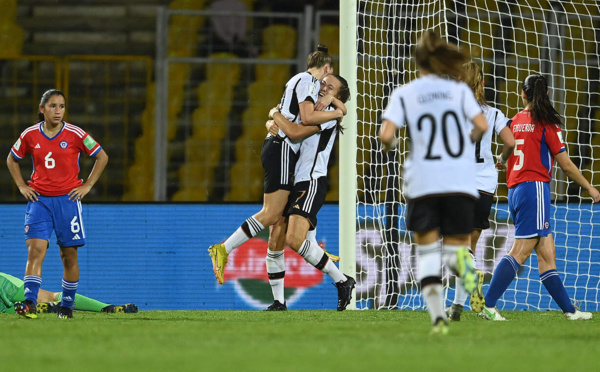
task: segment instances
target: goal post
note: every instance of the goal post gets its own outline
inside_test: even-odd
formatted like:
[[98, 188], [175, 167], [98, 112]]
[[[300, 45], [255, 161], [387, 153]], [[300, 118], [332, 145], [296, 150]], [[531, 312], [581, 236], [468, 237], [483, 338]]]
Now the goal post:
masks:
[[[549, 0], [525, 0], [517, 2], [498, 0], [428, 0], [414, 1], [392, 0], [340, 0], [340, 72], [354, 87], [349, 114], [345, 119], [347, 131], [340, 138], [340, 248], [342, 271], [357, 274], [356, 307], [360, 309], [424, 309], [416, 279], [416, 257], [411, 237], [405, 228], [402, 163], [408, 151], [408, 142], [401, 140], [396, 151], [383, 154], [376, 136], [391, 89], [416, 79], [417, 71], [411, 56], [418, 39], [425, 30], [434, 30], [450, 41], [469, 50], [473, 59], [482, 66], [485, 78], [485, 91], [488, 102], [510, 118], [523, 109], [520, 94], [521, 82], [530, 73], [542, 73], [549, 81], [551, 101], [565, 120], [564, 136], [570, 156], [585, 176], [596, 187], [600, 186], [600, 129], [597, 123], [600, 118], [599, 66], [600, 38], [600, 14], [598, 3], [582, 0], [564, 2]], [[584, 310], [600, 311], [600, 209], [556, 168], [552, 187], [552, 224], [557, 253], [557, 269], [571, 298], [578, 301]], [[490, 218], [491, 228], [483, 231], [476, 252], [476, 265], [486, 273], [485, 291], [495, 267], [512, 246], [514, 230], [508, 211], [505, 173], [499, 173], [499, 184]], [[535, 253], [520, 269], [517, 277], [498, 304], [498, 308], [508, 310], [518, 309], [541, 310], [558, 308], [540, 283], [536, 257]], [[444, 286], [452, 299], [453, 278], [444, 271]], [[498, 142], [493, 143], [497, 154]]]
[[[344, 120], [345, 124], [344, 134], [340, 136], [339, 157], [339, 234], [340, 268], [342, 272], [352, 277], [356, 277], [356, 245], [355, 241], [356, 229], [356, 194], [357, 190], [356, 173], [357, 129], [356, 124], [357, 106], [356, 63], [357, 59], [356, 38], [356, 8], [357, 0], [340, 0], [340, 60], [340, 73], [348, 82], [351, 96], [350, 100], [346, 102], [347, 114]], [[352, 300], [347, 309], [356, 309], [356, 295], [352, 296]]]

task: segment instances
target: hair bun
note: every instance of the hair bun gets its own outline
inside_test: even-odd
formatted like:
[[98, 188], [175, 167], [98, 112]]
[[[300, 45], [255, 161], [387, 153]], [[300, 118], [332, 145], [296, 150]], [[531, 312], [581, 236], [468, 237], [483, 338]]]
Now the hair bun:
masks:
[[326, 45], [320, 44], [317, 47], [317, 51], [327, 53], [328, 55], [328, 47]]

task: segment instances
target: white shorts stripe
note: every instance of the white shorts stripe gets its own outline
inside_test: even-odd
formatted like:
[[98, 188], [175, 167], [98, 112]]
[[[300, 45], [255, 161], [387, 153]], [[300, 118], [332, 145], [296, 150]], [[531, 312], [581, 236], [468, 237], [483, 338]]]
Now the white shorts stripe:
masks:
[[82, 216], [82, 205], [80, 200], [77, 200], [78, 216], [80, 226], [82, 237], [83, 238], [85, 238], [85, 231]]
[[536, 181], [537, 207], [537, 229], [539, 230], [543, 230], [544, 228], [545, 215], [544, 214], [544, 186], [542, 182]]
[[310, 213], [318, 187], [317, 186], [317, 180], [310, 180], [307, 198], [306, 199], [303, 205], [303, 211]]
[[286, 148], [286, 142], [282, 140], [281, 151], [281, 155], [280, 174], [280, 183], [282, 184], [286, 184], [287, 178], [286, 180], [287, 171], [286, 173], [287, 167], [287, 158], [288, 154]]

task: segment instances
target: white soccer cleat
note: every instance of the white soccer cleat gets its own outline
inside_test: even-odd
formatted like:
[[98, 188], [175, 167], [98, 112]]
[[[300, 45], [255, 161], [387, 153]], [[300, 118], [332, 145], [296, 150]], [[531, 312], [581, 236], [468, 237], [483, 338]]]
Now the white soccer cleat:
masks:
[[565, 317], [569, 320], [588, 320], [592, 319], [592, 313], [590, 312], [585, 312], [577, 310], [573, 313], [564, 313]]
[[503, 317], [495, 307], [492, 308], [488, 307], [484, 307], [482, 311], [478, 314], [478, 316], [484, 319], [492, 321], [506, 321], [507, 319]]

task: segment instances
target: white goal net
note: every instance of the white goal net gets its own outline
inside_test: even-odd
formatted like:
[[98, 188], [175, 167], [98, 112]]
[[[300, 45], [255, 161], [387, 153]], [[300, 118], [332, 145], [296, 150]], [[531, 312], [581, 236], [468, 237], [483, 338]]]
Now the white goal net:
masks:
[[[596, 123], [600, 115], [598, 57], [600, 49], [600, 20], [597, 2], [587, 0], [559, 1], [537, 0], [467, 0], [449, 1], [427, 0], [357, 0], [357, 132], [357, 249], [356, 254], [357, 308], [387, 308], [420, 309], [424, 307], [416, 279], [416, 258], [410, 235], [405, 230], [401, 164], [406, 154], [407, 142], [401, 142], [398, 150], [384, 155], [376, 138], [388, 95], [395, 86], [407, 83], [416, 77], [416, 68], [411, 56], [418, 38], [426, 30], [435, 30], [448, 40], [470, 50], [472, 58], [484, 68], [487, 101], [510, 118], [523, 109], [520, 99], [521, 81], [533, 72], [543, 73], [550, 85], [550, 96], [556, 108], [565, 118], [565, 138], [571, 158], [597, 188], [600, 184], [600, 129]], [[580, 189], [557, 170], [552, 187], [552, 221], [557, 253], [557, 269], [571, 298], [578, 301], [583, 310], [600, 311], [600, 211]], [[491, 228], [483, 232], [476, 251], [476, 266], [486, 273], [485, 293], [495, 266], [512, 246], [514, 228], [509, 218], [505, 174], [500, 172], [498, 190], [490, 218]], [[535, 252], [519, 271], [518, 276], [498, 303], [499, 309], [510, 310], [523, 309], [536, 310], [559, 309], [540, 283]], [[452, 300], [453, 278], [445, 275], [444, 282]]]

